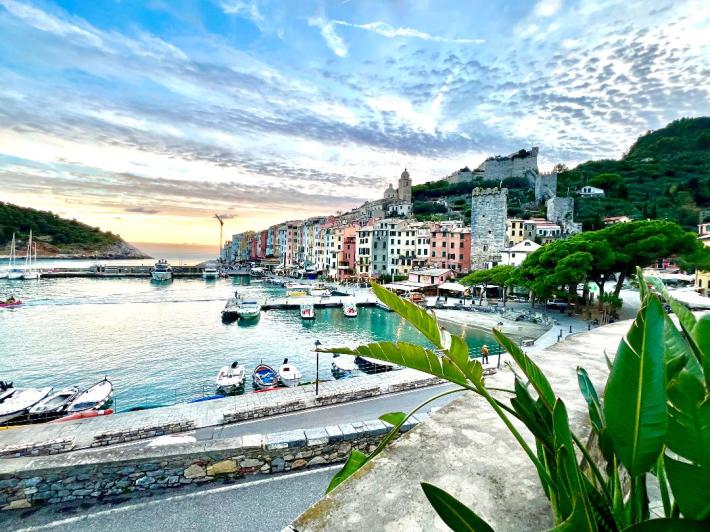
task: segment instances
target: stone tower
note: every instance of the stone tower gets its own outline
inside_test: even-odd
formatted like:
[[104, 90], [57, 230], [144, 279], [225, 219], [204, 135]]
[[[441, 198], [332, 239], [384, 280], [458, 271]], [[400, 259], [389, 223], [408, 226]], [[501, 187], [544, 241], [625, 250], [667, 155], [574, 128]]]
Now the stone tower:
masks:
[[501, 252], [506, 248], [507, 238], [506, 222], [507, 218], [507, 188], [481, 188], [475, 187], [472, 192], [471, 209], [471, 269], [478, 269], [489, 268], [501, 262]]
[[411, 203], [412, 195], [412, 186], [410, 176], [406, 168], [405, 168], [400, 177], [397, 191], [398, 195], [398, 199], [407, 202]]

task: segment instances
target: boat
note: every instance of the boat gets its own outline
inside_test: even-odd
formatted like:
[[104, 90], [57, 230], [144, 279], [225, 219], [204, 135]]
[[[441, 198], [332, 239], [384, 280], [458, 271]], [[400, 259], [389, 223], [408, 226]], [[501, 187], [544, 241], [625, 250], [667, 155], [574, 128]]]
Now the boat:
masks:
[[32, 417], [46, 417], [61, 414], [66, 408], [79, 394], [79, 388], [75, 386], [52, 393], [44, 399], [29, 409], [28, 414]]
[[309, 289], [309, 295], [316, 297], [327, 297], [331, 295], [331, 290], [322, 283], [314, 283]]
[[343, 305], [343, 313], [345, 317], [357, 317], [358, 313], [357, 306], [354, 300], [343, 300], [342, 307]]
[[262, 389], [273, 388], [277, 386], [278, 380], [277, 372], [271, 367], [265, 364], [258, 364], [254, 370], [252, 376], [253, 385], [255, 388]]
[[361, 371], [368, 374], [374, 374], [386, 372], [398, 369], [398, 366], [388, 362], [377, 359], [359, 356], [355, 356], [355, 362]]
[[30, 230], [25, 261], [25, 268], [22, 277], [25, 280], [36, 280], [40, 278], [40, 271], [36, 268], [37, 256], [37, 251], [36, 244], [33, 244], [32, 231], [30, 228]]
[[0, 381], [0, 404], [6, 399], [12, 396], [17, 390], [13, 387], [13, 382], [5, 381]]
[[332, 363], [332, 373], [336, 379], [355, 377], [359, 370], [359, 368], [352, 356], [346, 355], [339, 355], [335, 354], [333, 358]]
[[0, 301], [0, 308], [12, 308], [20, 306], [24, 303], [22, 302], [24, 301], [16, 299], [12, 296], [4, 301]]
[[236, 297], [229, 299], [226, 304], [222, 312], [222, 319], [225, 321], [232, 321], [238, 318], [238, 312], [239, 304], [238, 306], [239, 299]]
[[67, 415], [59, 418], [51, 422], [52, 423], [71, 421], [75, 420], [91, 418], [101, 416], [110, 415], [115, 412], [111, 409], [106, 409], [104, 410], [88, 410]]
[[91, 410], [100, 410], [103, 406], [109, 402], [113, 392], [113, 385], [106, 377], [104, 380], [100, 381], [78, 395], [68, 406], [66, 410], [69, 414]]
[[211, 263], [207, 263], [205, 267], [202, 274], [203, 279], [208, 280], [216, 280], [219, 276], [219, 272], [215, 264]]
[[260, 267], [254, 267], [250, 269], [249, 274], [250, 277], [262, 277], [266, 274], [265, 273], [264, 269]]
[[301, 378], [301, 373], [296, 367], [288, 362], [288, 358], [285, 358], [282, 364], [278, 369], [278, 379], [281, 384], [287, 387], [295, 387], [299, 385]]
[[310, 289], [310, 285], [290, 282], [285, 284], [286, 292], [287, 297], [303, 297], [309, 295]]
[[222, 367], [219, 372], [215, 381], [219, 390], [230, 391], [236, 390], [244, 384], [245, 376], [245, 368], [236, 361], [234, 361], [231, 365]]
[[48, 396], [52, 392], [52, 387], [46, 387], [37, 389], [32, 388], [26, 389], [17, 389], [14, 394], [4, 400], [0, 405], [0, 423], [6, 423], [25, 414], [30, 408], [38, 403]]
[[154, 267], [151, 271], [151, 275], [153, 280], [158, 281], [168, 281], [172, 279], [172, 268], [169, 264], [166, 259], [160, 259], [155, 263]]
[[261, 305], [255, 300], [238, 300], [236, 312], [239, 318], [243, 320], [248, 319], [255, 319], [259, 317], [261, 312]]
[[10, 252], [9, 267], [7, 271], [7, 280], [15, 280], [22, 279], [24, 273], [23, 269], [17, 266], [16, 248], [16, 244], [15, 233], [13, 233], [11, 244]]
[[300, 317], [305, 320], [310, 320], [315, 319], [315, 308], [313, 302], [307, 301], [300, 304]]

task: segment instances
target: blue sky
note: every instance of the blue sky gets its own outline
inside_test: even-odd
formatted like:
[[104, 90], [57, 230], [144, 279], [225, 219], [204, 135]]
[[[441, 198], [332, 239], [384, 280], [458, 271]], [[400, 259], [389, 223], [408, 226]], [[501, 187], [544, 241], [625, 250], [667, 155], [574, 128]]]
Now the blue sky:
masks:
[[534, 145], [540, 146], [542, 167], [621, 155], [639, 134], [681, 117], [709, 114], [710, 3], [703, 1], [542, 0], [538, 2], [444, 1], [162, 1], [0, 1], [0, 199], [59, 212], [117, 232], [134, 241], [213, 242], [212, 212], [228, 215], [228, 230], [258, 229], [282, 220], [345, 210], [376, 196], [407, 166], [415, 183], [440, 178], [463, 166], [476, 166], [488, 155], [503, 154]]

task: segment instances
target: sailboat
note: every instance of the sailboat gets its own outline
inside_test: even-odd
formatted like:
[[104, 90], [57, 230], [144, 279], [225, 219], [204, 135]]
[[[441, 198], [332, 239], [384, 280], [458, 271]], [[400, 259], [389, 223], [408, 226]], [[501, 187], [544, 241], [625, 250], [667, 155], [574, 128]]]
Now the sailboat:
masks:
[[[33, 244], [32, 235], [32, 230], [30, 230], [28, 245], [25, 263], [25, 270], [22, 276], [23, 279], [28, 280], [34, 280], [40, 278], [40, 273], [36, 266], [37, 258], [37, 253], [36, 244]], [[33, 259], [33, 251], [34, 253], [34, 262]]]
[[13, 233], [11, 244], [9, 267], [7, 274], [7, 278], [10, 280], [22, 279], [24, 271], [16, 265], [16, 244], [15, 233]]

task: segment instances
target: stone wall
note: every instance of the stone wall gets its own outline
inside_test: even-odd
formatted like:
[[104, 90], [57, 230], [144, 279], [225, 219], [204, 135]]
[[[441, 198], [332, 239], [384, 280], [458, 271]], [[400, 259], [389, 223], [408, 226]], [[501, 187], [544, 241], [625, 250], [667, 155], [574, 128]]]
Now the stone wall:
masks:
[[546, 201], [546, 216], [549, 221], [559, 224], [564, 235], [575, 234], [582, 231], [581, 224], [573, 222], [574, 206], [574, 197], [553, 197]]
[[477, 169], [475, 173], [487, 180], [495, 180], [499, 181], [509, 177], [525, 177], [530, 173], [538, 173], [537, 157], [539, 150], [536, 146], [529, 151], [524, 149], [507, 156], [488, 157]]
[[533, 182], [535, 196], [535, 200], [537, 203], [541, 203], [547, 199], [555, 197], [557, 193], [557, 173], [552, 172], [550, 173], [538, 173], [534, 175], [534, 184]]
[[[0, 507], [5, 510], [27, 508], [31, 506], [97, 499], [138, 491], [173, 488], [216, 480], [231, 480], [254, 474], [270, 474], [328, 464], [344, 462], [352, 448], [370, 453], [392, 427], [379, 420], [373, 420], [311, 429], [268, 434], [245, 435], [241, 437], [152, 448], [131, 449], [123, 448], [97, 450], [91, 453], [73, 454], [40, 458], [17, 458], [0, 461]], [[423, 414], [412, 417], [401, 429], [406, 432], [428, 417]]]
[[189, 431], [195, 428], [195, 420], [184, 420], [164, 424], [127, 429], [102, 432], [95, 434], [91, 447], [98, 447], [134, 441], [169, 434]]
[[8, 446], [0, 449], [0, 458], [14, 458], [26, 456], [39, 456], [56, 454], [69, 451], [74, 448], [75, 442], [75, 438], [59, 438], [41, 442], [30, 442], [23, 444]]
[[471, 269], [483, 268], [486, 263], [501, 261], [500, 254], [505, 247], [507, 240], [507, 188], [490, 188], [484, 189], [476, 187], [472, 192], [471, 215]]

